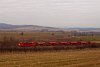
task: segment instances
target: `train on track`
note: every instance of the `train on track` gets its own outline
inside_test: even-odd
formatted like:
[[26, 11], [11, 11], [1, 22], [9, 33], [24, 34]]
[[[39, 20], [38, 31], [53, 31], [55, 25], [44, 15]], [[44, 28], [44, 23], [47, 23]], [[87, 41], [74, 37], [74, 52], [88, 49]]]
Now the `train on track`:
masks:
[[98, 47], [98, 44], [100, 47], [100, 43], [92, 42], [82, 42], [84, 41], [76, 42], [36, 42], [32, 41], [34, 42], [21, 42], [17, 44], [17, 46], [22, 47], [31, 47], [42, 46], [40, 47], [46, 46], [50, 46], [54, 47], [57, 46], [55, 47], [60, 46], [58, 47], [62, 46], [65, 47], [70, 46], [74, 47], [73, 46], [77, 47], [81, 46], [79, 47]]

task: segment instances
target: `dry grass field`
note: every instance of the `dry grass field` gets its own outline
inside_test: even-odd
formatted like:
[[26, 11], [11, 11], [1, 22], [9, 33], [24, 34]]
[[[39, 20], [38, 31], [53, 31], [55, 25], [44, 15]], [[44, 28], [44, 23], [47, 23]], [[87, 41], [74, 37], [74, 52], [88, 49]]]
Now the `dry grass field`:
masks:
[[84, 41], [100, 41], [100, 36], [96, 35], [98, 36], [77, 36], [73, 37], [70, 33], [66, 32], [24, 32], [22, 36], [21, 34], [20, 36], [21, 32], [0, 32], [0, 41], [1, 41], [5, 39], [11, 39], [12, 37], [13, 40], [24, 41], [22, 40], [27, 41], [81, 41], [79, 40]]
[[[36, 51], [31, 52], [27, 51], [27, 52], [22, 51], [20, 52], [21, 51], [13, 52], [15, 51], [9, 52], [2, 52], [1, 50], [0, 55], [0, 67], [100, 67], [100, 48], [95, 48], [93, 49], [84, 49], [78, 50], [80, 49], [70, 50], [59, 50], [55, 51], [57, 50], [51, 51], [53, 50], [49, 51], [42, 51], [38, 52], [40, 51], [34, 52]], [[74, 37], [70, 36], [69, 35], [68, 33], [56, 32], [24, 32], [23, 36], [22, 34], [21, 36], [21, 32], [0, 32], [0, 48], [7, 47], [13, 48], [17, 46], [15, 45], [21, 41], [81, 41], [79, 40], [86, 41], [93, 41], [100, 42], [100, 36], [78, 36]]]
[[97, 49], [89, 49], [75, 50], [71, 50], [63, 51], [65, 50], [61, 51], [51, 51], [35, 52], [13, 52], [9, 53], [11, 52], [0, 53], [0, 67], [100, 67], [100, 50], [99, 48]]

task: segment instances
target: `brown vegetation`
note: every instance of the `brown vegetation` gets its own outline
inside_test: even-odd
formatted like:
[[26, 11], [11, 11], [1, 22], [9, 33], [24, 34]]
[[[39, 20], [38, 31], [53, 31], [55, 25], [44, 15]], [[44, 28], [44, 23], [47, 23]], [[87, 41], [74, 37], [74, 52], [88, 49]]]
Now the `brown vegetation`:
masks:
[[[96, 41], [100, 42], [100, 36], [98, 33], [97, 37], [94, 33], [92, 36], [89, 32], [88, 35], [84, 34], [86, 35], [81, 35], [82, 33], [79, 35], [79, 33], [73, 32], [0, 32], [0, 50], [2, 50], [6, 48], [6, 49], [15, 50], [16, 49], [17, 51], [17, 48], [20, 48], [16, 45], [20, 42], [29, 42], [34, 41], [38, 42], [41, 41], [39, 42], [44, 41], [46, 42], [51, 41], [58, 41], [56, 42], [65, 41], [94, 41], [98, 42]], [[30, 49], [28, 48], [22, 48], [25, 49]], [[35, 48], [36, 50], [39, 48]], [[45, 48], [44, 46], [43, 48]]]
[[8, 53], [10, 52], [4, 53], [0, 53], [0, 67], [100, 67], [100, 49], [85, 49], [83, 50], [76, 50], [60, 51], [53, 51], [37, 52], [16, 52]]

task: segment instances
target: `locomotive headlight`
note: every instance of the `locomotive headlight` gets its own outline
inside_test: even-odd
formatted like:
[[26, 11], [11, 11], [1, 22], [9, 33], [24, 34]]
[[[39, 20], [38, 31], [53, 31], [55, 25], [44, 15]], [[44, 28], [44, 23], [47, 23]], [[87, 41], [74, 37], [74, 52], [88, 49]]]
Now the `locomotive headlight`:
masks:
[[18, 44], [19, 47], [21, 44]]

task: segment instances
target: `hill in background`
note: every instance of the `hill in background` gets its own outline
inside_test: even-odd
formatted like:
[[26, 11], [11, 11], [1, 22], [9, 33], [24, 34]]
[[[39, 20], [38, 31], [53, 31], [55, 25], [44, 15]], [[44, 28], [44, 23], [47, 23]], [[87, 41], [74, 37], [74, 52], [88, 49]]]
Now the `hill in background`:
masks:
[[44, 26], [32, 25], [15, 25], [3, 23], [0, 23], [0, 31], [40, 31], [44, 32], [51, 31], [73, 31], [86, 32], [92, 32], [90, 31], [96, 32], [100, 32], [100, 28], [62, 28], [48, 27]]
[[4, 23], [0, 23], [0, 30], [3, 31], [61, 31], [65, 29], [51, 27], [40, 26], [36, 25], [13, 25]]

